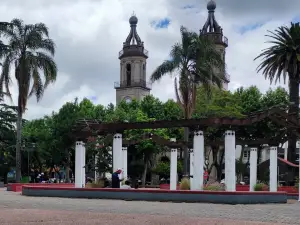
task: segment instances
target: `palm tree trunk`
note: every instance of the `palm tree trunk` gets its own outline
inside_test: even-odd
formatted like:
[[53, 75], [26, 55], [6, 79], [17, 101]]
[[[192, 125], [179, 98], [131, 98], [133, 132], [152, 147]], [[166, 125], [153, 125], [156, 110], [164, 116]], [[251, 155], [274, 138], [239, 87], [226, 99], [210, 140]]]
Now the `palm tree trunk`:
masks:
[[[290, 79], [290, 90], [289, 96], [290, 104], [291, 104], [289, 108], [289, 116], [296, 116], [297, 120], [299, 119], [299, 83], [297, 79]], [[288, 161], [290, 161], [294, 163], [296, 162], [296, 147], [297, 137], [292, 130], [289, 129], [288, 132]]]
[[184, 168], [183, 173], [184, 171], [183, 175], [186, 176], [188, 176], [189, 172], [188, 174], [188, 164], [189, 166], [188, 160], [189, 154], [188, 149], [189, 133], [189, 129], [188, 127], [184, 127], [184, 141], [186, 144], [186, 146], [184, 146]]
[[22, 113], [19, 109], [18, 111], [17, 124], [17, 135], [16, 152], [16, 182], [20, 182], [21, 180], [21, 150], [22, 132]]

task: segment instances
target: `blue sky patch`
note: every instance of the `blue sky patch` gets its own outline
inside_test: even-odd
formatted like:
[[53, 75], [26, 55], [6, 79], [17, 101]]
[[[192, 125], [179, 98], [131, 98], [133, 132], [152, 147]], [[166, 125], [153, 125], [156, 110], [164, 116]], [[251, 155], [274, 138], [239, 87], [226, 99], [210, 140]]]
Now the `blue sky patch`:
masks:
[[238, 30], [239, 33], [242, 34], [246, 33], [246, 32], [255, 30], [263, 26], [265, 23], [257, 23], [253, 24], [249, 24], [244, 26], [239, 27]]
[[156, 29], [163, 29], [168, 28], [168, 27], [170, 24], [171, 20], [168, 18], [164, 18], [156, 21], [152, 21], [151, 24], [151, 26], [155, 28]]
[[300, 15], [297, 16], [291, 20], [293, 21], [291, 22], [295, 23], [300, 22]]
[[182, 9], [191, 9], [195, 8], [195, 5], [186, 5], [182, 7], [184, 8]]
[[89, 96], [91, 97], [87, 98], [93, 102], [97, 101], [97, 96]]

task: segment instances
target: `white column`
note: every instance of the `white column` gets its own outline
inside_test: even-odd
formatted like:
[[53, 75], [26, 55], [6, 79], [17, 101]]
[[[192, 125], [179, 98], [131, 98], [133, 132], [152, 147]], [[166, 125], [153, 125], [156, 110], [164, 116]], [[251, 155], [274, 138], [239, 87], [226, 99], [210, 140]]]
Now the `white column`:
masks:
[[190, 190], [203, 190], [203, 186], [204, 166], [204, 138], [203, 131], [196, 131], [194, 132], [193, 149], [194, 153], [194, 157], [193, 180], [193, 188]]
[[[170, 172], [170, 190], [176, 190], [177, 188], [177, 159], [178, 155], [177, 150], [176, 148], [172, 148], [171, 151], [171, 155]], [[176, 140], [175, 138], [171, 138], [171, 142], [176, 142]]]
[[192, 191], [193, 183], [193, 177], [192, 177], [194, 174], [194, 169], [193, 171], [194, 167], [194, 154], [193, 149], [189, 149], [190, 157], [190, 177], [191, 175], [190, 180], [190, 187]]
[[287, 160], [288, 154], [288, 142], [287, 142], [283, 144], [284, 152], [284, 160]]
[[251, 148], [250, 151], [250, 191], [254, 191], [254, 187], [257, 182], [257, 148]]
[[113, 156], [113, 172], [115, 172], [118, 168], [122, 168], [123, 161], [122, 158], [122, 134], [118, 133], [114, 135], [113, 140], [113, 150], [112, 148]]
[[277, 147], [270, 147], [270, 168], [269, 166], [270, 174], [270, 179], [269, 184], [270, 192], [277, 192], [277, 167], [278, 161], [277, 157], [278, 157], [277, 151]]
[[82, 142], [82, 187], [85, 187], [86, 181], [86, 167], [85, 169], [86, 163], [86, 153], [85, 144], [86, 143]]
[[82, 162], [83, 164], [82, 157], [82, 143], [81, 141], [77, 141], [76, 143], [75, 150], [75, 188], [82, 188], [82, 182], [83, 184], [82, 177], [82, 171], [83, 173], [82, 166]]
[[300, 203], [300, 153], [298, 156], [299, 170], [298, 183], [298, 187], [299, 191], [298, 189], [299, 195], [298, 200]]
[[126, 180], [128, 176], [128, 171], [127, 173], [128, 169], [128, 167], [127, 163], [128, 165], [128, 160], [127, 147], [122, 147], [123, 164], [122, 171], [123, 169], [123, 178]]
[[236, 166], [235, 157], [235, 151], [236, 147], [235, 142], [235, 132], [231, 130], [227, 130], [225, 133], [225, 180], [226, 190], [229, 191], [236, 191], [236, 177], [235, 164]]

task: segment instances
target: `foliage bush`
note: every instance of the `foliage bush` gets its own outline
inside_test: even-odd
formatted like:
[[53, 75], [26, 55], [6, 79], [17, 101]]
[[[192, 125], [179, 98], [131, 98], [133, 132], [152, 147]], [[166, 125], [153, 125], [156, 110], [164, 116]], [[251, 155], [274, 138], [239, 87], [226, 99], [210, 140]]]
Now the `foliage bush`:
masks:
[[[158, 175], [162, 178], [169, 178], [170, 176], [170, 162], [164, 161], [163, 163], [162, 161], [158, 163], [157, 164], [152, 170], [152, 172]], [[178, 161], [177, 166], [177, 173], [182, 173], [183, 169], [183, 166], [181, 161]]]
[[268, 187], [263, 183], [258, 183], [254, 185], [254, 191], [263, 191]]
[[180, 190], [190, 190], [190, 180], [187, 178], [183, 178], [180, 183]]
[[296, 177], [296, 181], [295, 186], [296, 189], [299, 189], [299, 177]]
[[207, 185], [203, 187], [203, 190], [210, 191], [225, 191], [225, 186], [224, 184], [217, 183], [213, 184]]
[[98, 180], [100, 181], [92, 182], [93, 183], [88, 183], [86, 184], [86, 188], [104, 188], [104, 180]]

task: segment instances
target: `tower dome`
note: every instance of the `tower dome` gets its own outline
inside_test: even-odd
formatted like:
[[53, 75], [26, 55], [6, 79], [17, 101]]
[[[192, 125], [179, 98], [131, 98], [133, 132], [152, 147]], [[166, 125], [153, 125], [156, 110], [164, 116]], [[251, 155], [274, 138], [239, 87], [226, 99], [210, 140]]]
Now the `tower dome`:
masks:
[[216, 4], [214, 0], [210, 0], [207, 5], [207, 10], [210, 11], [214, 11], [216, 8]]
[[132, 25], [136, 25], [138, 22], [138, 18], [134, 15], [132, 15], [129, 20], [129, 23]]

